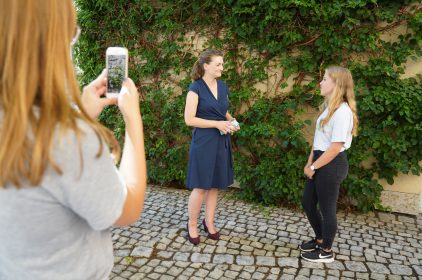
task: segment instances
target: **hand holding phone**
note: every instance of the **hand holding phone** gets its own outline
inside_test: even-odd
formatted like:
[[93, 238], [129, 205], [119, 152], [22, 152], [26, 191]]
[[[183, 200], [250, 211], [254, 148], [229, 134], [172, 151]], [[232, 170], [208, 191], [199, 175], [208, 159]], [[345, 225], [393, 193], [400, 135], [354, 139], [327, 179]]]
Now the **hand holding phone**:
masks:
[[109, 47], [106, 51], [106, 58], [107, 80], [107, 94], [106, 92], [107, 97], [117, 96], [121, 90], [123, 81], [128, 77], [128, 50], [123, 47]]
[[[230, 133], [232, 134], [235, 130], [236, 131], [240, 129], [240, 126], [236, 119], [232, 118], [229, 122], [230, 123], [229, 127], [231, 131]], [[220, 130], [220, 135], [225, 135], [226, 133], [224, 131]]]
[[235, 118], [234, 118], [230, 120], [231, 125], [230, 126], [231, 132], [229, 133], [233, 134], [234, 132], [239, 130], [240, 129], [240, 125], [239, 124]]
[[140, 117], [139, 94], [135, 85], [133, 81], [129, 78], [123, 82], [122, 89], [118, 97], [118, 106], [124, 118], [125, 122], [135, 119]]
[[234, 118], [230, 120], [231, 124], [235, 129], [240, 128], [240, 126], [236, 119]]
[[82, 99], [81, 97], [82, 104], [85, 110], [91, 118], [97, 118], [104, 108], [105, 107], [117, 103], [117, 98], [102, 98], [106, 92], [106, 70], [104, 69], [100, 75], [93, 81], [89, 84], [84, 87], [82, 93]]

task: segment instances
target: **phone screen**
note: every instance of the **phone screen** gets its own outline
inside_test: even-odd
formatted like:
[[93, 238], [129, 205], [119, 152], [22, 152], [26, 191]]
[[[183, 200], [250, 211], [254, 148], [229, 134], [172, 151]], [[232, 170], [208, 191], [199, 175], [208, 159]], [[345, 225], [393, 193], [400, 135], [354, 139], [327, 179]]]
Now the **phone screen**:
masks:
[[127, 59], [126, 55], [107, 55], [107, 92], [110, 93], [119, 93], [121, 89], [123, 80], [126, 78], [126, 72], [125, 74], [127, 68], [126, 63], [127, 63]]

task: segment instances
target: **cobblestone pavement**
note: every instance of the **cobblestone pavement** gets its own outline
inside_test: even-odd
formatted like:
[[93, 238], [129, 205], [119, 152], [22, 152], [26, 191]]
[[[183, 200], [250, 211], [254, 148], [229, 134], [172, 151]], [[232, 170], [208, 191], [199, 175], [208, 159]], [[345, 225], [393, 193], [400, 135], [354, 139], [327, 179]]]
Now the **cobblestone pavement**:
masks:
[[113, 238], [115, 253], [115, 265], [110, 278], [115, 280], [122, 279], [286, 279], [422, 279], [422, 216], [411, 216], [385, 213], [353, 214], [338, 213], [338, 232], [333, 248], [336, 254], [336, 259], [332, 264], [312, 263], [301, 260], [298, 245], [312, 236], [312, 231], [303, 213], [282, 208], [262, 209], [243, 202], [231, 199], [227, 192], [220, 196], [215, 224], [222, 234], [221, 240], [215, 241], [206, 238], [205, 233], [201, 228], [201, 243], [197, 246], [193, 246], [186, 240], [187, 206], [188, 191], [149, 186], [143, 215], [138, 223], [128, 228], [113, 229]]

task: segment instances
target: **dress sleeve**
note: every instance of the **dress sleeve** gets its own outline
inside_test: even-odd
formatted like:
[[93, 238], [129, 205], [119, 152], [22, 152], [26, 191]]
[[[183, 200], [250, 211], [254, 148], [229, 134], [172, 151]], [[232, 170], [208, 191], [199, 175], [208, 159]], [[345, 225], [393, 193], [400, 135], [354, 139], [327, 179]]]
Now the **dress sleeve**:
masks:
[[76, 136], [69, 131], [63, 141], [59, 141], [58, 145], [55, 151], [55, 158], [62, 171], [62, 175], [58, 175], [55, 171], [50, 171], [43, 185], [51, 194], [55, 196], [60, 203], [69, 208], [83, 219], [95, 230], [103, 230], [113, 225], [121, 215], [127, 194], [127, 190], [125, 182], [116, 167], [107, 146], [104, 142], [101, 155], [97, 157], [100, 145], [98, 138], [94, 131], [85, 124], [84, 134], [81, 138], [79, 146]]
[[192, 83], [191, 83], [188, 89], [188, 91], [190, 91], [195, 92], [198, 96], [199, 94], [199, 86], [197, 81], [196, 81]]

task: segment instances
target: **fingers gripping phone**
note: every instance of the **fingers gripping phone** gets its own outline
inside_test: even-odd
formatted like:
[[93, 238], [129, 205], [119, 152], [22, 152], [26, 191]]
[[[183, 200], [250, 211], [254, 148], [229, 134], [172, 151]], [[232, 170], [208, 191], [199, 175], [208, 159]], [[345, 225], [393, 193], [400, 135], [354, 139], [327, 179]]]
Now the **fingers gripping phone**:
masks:
[[123, 47], [109, 47], [106, 51], [106, 58], [107, 80], [107, 96], [117, 96], [120, 91], [122, 86], [122, 82], [128, 77], [128, 50]]

